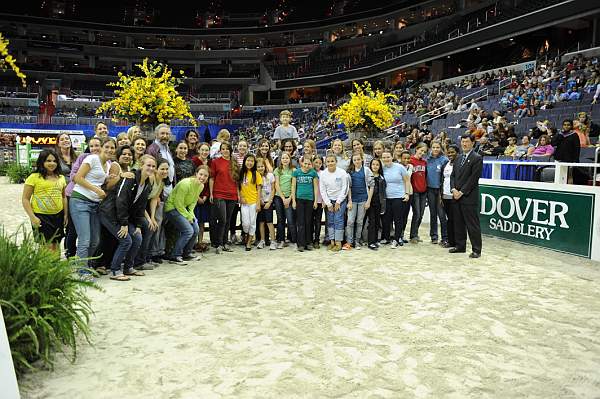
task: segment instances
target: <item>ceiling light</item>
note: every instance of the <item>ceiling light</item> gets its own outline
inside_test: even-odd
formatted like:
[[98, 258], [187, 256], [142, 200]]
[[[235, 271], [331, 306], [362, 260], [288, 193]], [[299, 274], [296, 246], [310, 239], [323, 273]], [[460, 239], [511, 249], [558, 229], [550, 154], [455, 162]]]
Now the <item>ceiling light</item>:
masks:
[[141, 46], [136, 47], [141, 50], [145, 50], [145, 48]]

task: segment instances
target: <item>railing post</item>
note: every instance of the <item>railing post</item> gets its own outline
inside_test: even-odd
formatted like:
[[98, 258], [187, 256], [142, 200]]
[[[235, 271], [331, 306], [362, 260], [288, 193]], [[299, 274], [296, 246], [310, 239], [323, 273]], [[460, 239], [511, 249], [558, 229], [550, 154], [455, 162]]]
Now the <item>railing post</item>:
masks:
[[557, 161], [555, 168], [555, 174], [554, 183], [557, 184], [567, 184], [568, 182], [568, 174], [569, 166], [564, 165], [558, 162]]
[[493, 163], [492, 166], [492, 179], [495, 180], [501, 180], [502, 164], [500, 163]]

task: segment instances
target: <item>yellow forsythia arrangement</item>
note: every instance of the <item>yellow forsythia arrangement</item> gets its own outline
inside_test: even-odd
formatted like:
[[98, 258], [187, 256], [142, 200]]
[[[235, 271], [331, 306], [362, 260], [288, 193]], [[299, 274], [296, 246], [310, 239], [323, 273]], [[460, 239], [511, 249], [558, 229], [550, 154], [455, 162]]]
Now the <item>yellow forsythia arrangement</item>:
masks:
[[16, 64], [16, 61], [13, 57], [8, 51], [8, 47], [9, 43], [8, 39], [4, 38], [0, 32], [0, 70], [5, 71], [10, 67], [15, 73], [21, 80], [23, 88], [26, 86], [26, 76], [19, 68]]
[[131, 76], [118, 73], [119, 81], [107, 84], [118, 88], [114, 90], [115, 98], [102, 104], [97, 110], [97, 114], [110, 112], [114, 120], [124, 120], [135, 123], [169, 123], [175, 119], [188, 119], [192, 125], [196, 126], [196, 122], [190, 112], [189, 106], [175, 88], [183, 82], [183, 71], [180, 71], [181, 78], [172, 77], [172, 70], [165, 65], [156, 61], [149, 63], [147, 57], [142, 64], [135, 65], [143, 72], [143, 76]]
[[350, 100], [332, 112], [332, 117], [345, 125], [348, 129], [363, 128], [370, 131], [375, 130], [382, 130], [390, 127], [393, 123], [397, 108], [391, 101], [398, 98], [392, 94], [386, 94], [379, 90], [373, 90], [369, 82], [364, 81], [362, 85], [354, 83], [356, 92], [350, 93]]

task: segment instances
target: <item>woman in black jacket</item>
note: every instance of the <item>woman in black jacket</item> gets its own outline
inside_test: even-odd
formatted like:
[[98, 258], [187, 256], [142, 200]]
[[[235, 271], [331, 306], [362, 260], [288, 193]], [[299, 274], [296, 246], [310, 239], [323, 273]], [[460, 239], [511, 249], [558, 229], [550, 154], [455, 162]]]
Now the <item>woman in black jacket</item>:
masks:
[[[156, 168], [156, 160], [151, 155], [145, 155], [140, 160], [142, 167], [135, 172], [134, 178], [121, 178], [114, 188], [101, 203], [99, 208], [101, 224], [118, 240], [118, 245], [112, 258], [111, 267], [111, 279], [119, 281], [128, 281], [130, 275], [143, 276], [144, 273], [133, 268], [134, 260], [142, 242], [142, 235], [141, 230], [144, 224], [144, 213], [152, 186], [150, 179]], [[123, 262], [123, 271], [120, 269]]]

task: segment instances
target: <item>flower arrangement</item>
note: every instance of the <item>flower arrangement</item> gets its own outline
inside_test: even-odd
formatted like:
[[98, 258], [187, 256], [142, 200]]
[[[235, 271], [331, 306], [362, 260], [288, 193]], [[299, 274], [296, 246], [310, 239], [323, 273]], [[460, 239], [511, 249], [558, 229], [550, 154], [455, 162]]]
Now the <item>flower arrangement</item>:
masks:
[[2, 33], [0, 33], [0, 71], [6, 71], [10, 67], [15, 73], [17, 77], [21, 79], [22, 85], [24, 88], [26, 85], [26, 76], [19, 68], [16, 64], [16, 61], [13, 57], [8, 51], [8, 47], [9, 43], [8, 39], [3, 37]]
[[350, 93], [350, 100], [332, 112], [332, 117], [343, 124], [350, 129], [364, 129], [370, 132], [386, 129], [392, 125], [394, 121], [394, 116], [397, 112], [397, 106], [390, 101], [398, 98], [393, 94], [386, 94], [379, 90], [373, 90], [369, 82], [365, 82], [361, 85], [354, 82], [355, 92]]
[[131, 76], [118, 73], [119, 81], [110, 83], [107, 85], [115, 87], [115, 98], [102, 104], [97, 110], [96, 114], [111, 113], [114, 120], [124, 120], [129, 122], [150, 124], [167, 123], [175, 119], [188, 119], [192, 125], [196, 126], [196, 122], [190, 111], [189, 106], [175, 88], [183, 82], [184, 72], [180, 71], [181, 78], [172, 76], [172, 70], [166, 65], [153, 60], [150, 64], [147, 58], [142, 63], [136, 65], [142, 72], [144, 76]]

